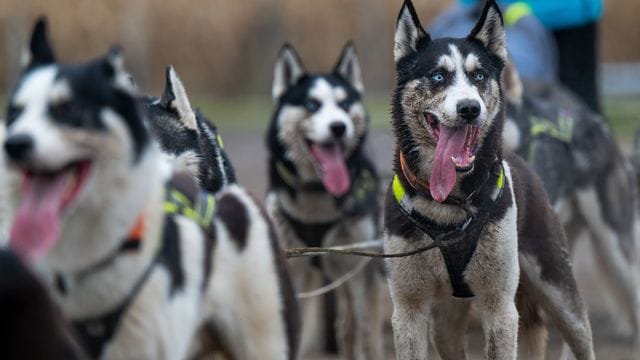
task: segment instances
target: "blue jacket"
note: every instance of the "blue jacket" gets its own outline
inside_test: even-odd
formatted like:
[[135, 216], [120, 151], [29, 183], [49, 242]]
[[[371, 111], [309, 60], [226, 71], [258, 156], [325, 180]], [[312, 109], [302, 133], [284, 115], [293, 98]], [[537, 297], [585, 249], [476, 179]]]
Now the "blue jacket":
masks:
[[[508, 0], [500, 0], [498, 1], [503, 9], [509, 5], [516, 2], [524, 2], [528, 4], [538, 19], [549, 29], [553, 30], [577, 26], [596, 21], [601, 17], [603, 9], [603, 0], [528, 0], [524, 1]], [[478, 0], [459, 0], [463, 4], [473, 4], [478, 2]]]

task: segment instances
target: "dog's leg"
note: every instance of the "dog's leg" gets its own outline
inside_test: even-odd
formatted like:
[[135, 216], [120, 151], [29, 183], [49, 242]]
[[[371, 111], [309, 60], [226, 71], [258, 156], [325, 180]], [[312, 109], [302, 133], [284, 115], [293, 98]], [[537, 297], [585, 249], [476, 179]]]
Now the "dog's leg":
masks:
[[341, 309], [341, 317], [342, 323], [339, 327], [343, 344], [343, 355], [348, 359], [383, 359], [383, 352], [382, 323], [376, 315], [378, 311], [376, 307], [379, 295], [380, 285], [374, 264], [370, 264], [344, 286], [342, 299], [344, 300]]
[[470, 301], [466, 300], [452, 299], [447, 297], [435, 303], [431, 314], [432, 324], [430, 333], [432, 342], [443, 360], [451, 360], [466, 359], [466, 339], [465, 335], [468, 324], [468, 317], [470, 306]]
[[[548, 274], [544, 276], [547, 272], [534, 257], [523, 254], [520, 258], [522, 285], [528, 287], [526, 290], [528, 294], [533, 294], [549, 317], [554, 323], [578, 360], [595, 359], [591, 330], [586, 310], [581, 298], [568, 260], [558, 261], [553, 264], [555, 273], [562, 276], [550, 278]], [[554, 252], [563, 252], [562, 248], [548, 249]], [[557, 242], [549, 242], [552, 247]]]
[[[640, 334], [640, 304], [638, 288], [638, 256], [635, 241], [634, 221], [633, 216], [626, 214], [621, 214], [611, 205], [604, 203], [610, 200], [608, 196], [598, 196], [606, 189], [597, 189], [591, 188], [578, 192], [577, 197], [581, 212], [589, 226], [594, 252], [606, 281], [604, 283], [609, 286], [620, 309], [620, 314], [624, 314], [623, 318], [630, 319], [630, 323], [634, 340], [637, 344]], [[626, 199], [620, 199], [623, 203], [634, 204]], [[627, 211], [632, 214], [636, 211], [632, 208]], [[618, 224], [612, 224], [613, 219], [617, 220]], [[604, 212], [610, 213], [610, 216], [604, 216]]]
[[[526, 292], [529, 286], [519, 288], [516, 298], [517, 307], [519, 314], [518, 352], [518, 359], [535, 360], [543, 360], [545, 357], [547, 341], [547, 329], [541, 313], [542, 310], [539, 305], [532, 299], [532, 295]], [[524, 277], [521, 281], [527, 281]]]
[[505, 293], [492, 293], [478, 294], [477, 306], [480, 314], [485, 338], [485, 359], [499, 360], [506, 359], [515, 359], [517, 351], [518, 319], [518, 314], [513, 297], [509, 298]]

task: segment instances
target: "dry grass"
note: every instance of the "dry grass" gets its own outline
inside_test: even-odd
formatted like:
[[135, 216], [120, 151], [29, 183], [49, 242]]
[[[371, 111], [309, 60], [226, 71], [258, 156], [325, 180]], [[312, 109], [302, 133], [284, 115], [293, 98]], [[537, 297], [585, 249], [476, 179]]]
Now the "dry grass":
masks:
[[[316, 1], [294, 0], [174, 0], [170, 1], [126, 0], [92, 1], [88, 0], [2, 0], [0, 4], [0, 93], [17, 77], [19, 55], [36, 16], [44, 13], [50, 19], [52, 36], [58, 53], [64, 59], [81, 59], [105, 52], [114, 42], [123, 45], [126, 51], [128, 65], [144, 89], [157, 93], [162, 85], [164, 67], [170, 63], [175, 66], [191, 91], [212, 93], [224, 97], [239, 95], [268, 93], [271, 80], [272, 63], [282, 42], [289, 41], [295, 45], [310, 70], [330, 69], [347, 39], [354, 39], [363, 63], [366, 85], [371, 89], [386, 91], [393, 79], [391, 52], [393, 31], [400, 0], [330, 0]], [[637, 24], [640, 4], [637, 0], [606, 0], [606, 17], [601, 26], [604, 60], [640, 60], [640, 28]], [[442, 9], [450, 4], [452, 0], [414, 0], [425, 24]]]

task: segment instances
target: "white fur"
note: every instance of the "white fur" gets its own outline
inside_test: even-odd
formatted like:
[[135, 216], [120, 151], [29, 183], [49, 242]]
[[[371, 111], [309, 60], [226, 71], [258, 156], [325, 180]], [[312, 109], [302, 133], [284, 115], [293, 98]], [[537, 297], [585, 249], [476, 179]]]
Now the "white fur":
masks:
[[514, 151], [520, 146], [521, 136], [520, 129], [511, 118], [507, 118], [504, 124], [502, 135], [503, 139], [503, 143], [506, 149], [510, 151]]
[[196, 116], [191, 107], [190, 103], [183, 85], [172, 66], [169, 66], [169, 82], [175, 98], [171, 103], [171, 106], [179, 113], [181, 122], [188, 128], [194, 130], [198, 129], [196, 120]]
[[320, 109], [310, 117], [311, 121], [307, 126], [305, 130], [307, 137], [312, 141], [318, 143], [329, 141], [332, 137], [330, 125], [336, 123], [343, 123], [346, 127], [345, 138], [351, 138], [354, 134], [354, 127], [350, 117], [338, 104], [338, 94], [345, 91], [340, 88], [333, 88], [324, 78], [318, 78], [311, 88], [309, 93], [312, 98], [318, 99], [321, 105]]
[[486, 107], [480, 95], [477, 87], [471, 84], [465, 71], [465, 64], [471, 56], [476, 57], [472, 54], [468, 55], [467, 58], [463, 58], [460, 52], [456, 46], [452, 44], [449, 45], [450, 55], [443, 55], [443, 57], [449, 56], [451, 58], [448, 62], [452, 62], [455, 67], [453, 84], [446, 89], [446, 97], [443, 106], [443, 110], [447, 119], [457, 119], [458, 115], [457, 106], [460, 101], [465, 100], [474, 100], [479, 103], [481, 110], [477, 120], [480, 125], [486, 122], [489, 115]]

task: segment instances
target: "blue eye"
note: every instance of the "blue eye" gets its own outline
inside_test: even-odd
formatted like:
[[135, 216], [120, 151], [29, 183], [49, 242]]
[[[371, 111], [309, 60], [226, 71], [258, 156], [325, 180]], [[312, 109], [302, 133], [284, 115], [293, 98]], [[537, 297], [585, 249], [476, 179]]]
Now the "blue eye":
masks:
[[305, 109], [309, 112], [315, 112], [319, 109], [321, 105], [320, 102], [314, 99], [308, 99], [304, 104]]
[[474, 75], [474, 80], [478, 82], [480, 82], [484, 81], [486, 77], [484, 73], [477, 71]]
[[434, 82], [443, 82], [445, 79], [444, 75], [441, 73], [436, 73], [432, 75], [431, 78]]

